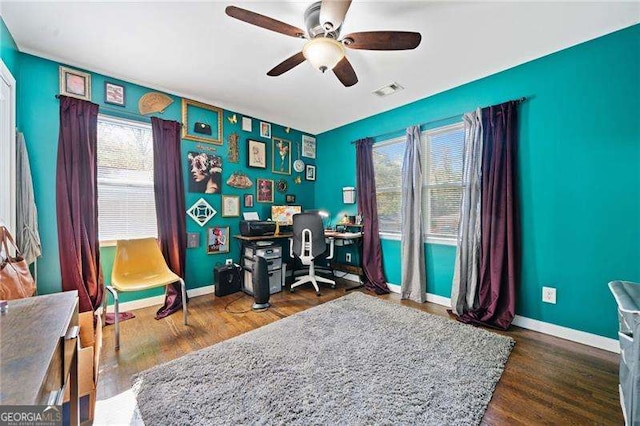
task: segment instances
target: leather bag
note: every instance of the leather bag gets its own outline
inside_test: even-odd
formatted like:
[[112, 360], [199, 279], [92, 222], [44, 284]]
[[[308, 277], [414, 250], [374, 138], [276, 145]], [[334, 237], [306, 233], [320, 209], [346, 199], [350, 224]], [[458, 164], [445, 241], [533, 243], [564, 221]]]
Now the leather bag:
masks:
[[[24, 298], [34, 295], [36, 290], [36, 286], [27, 264], [6, 227], [0, 226], [0, 264], [0, 300], [8, 300]], [[15, 256], [11, 257], [9, 249], [9, 243], [15, 250]]]

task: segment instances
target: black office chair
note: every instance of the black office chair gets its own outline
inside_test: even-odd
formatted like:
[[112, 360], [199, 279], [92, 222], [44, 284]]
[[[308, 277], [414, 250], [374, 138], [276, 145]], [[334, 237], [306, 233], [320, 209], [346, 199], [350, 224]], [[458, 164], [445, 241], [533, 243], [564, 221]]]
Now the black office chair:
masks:
[[[299, 258], [302, 264], [309, 266], [309, 273], [301, 277], [291, 285], [290, 291], [293, 292], [294, 288], [306, 283], [311, 282], [316, 290], [316, 294], [320, 297], [320, 291], [318, 286], [318, 282], [329, 283], [333, 289], [336, 285], [335, 281], [325, 278], [316, 275], [314, 261], [324, 254], [327, 249], [327, 242], [324, 233], [322, 218], [317, 213], [301, 213], [293, 216], [293, 236], [290, 240], [290, 256]], [[334, 241], [331, 237], [329, 240], [329, 256], [324, 258], [328, 260], [333, 258], [334, 250]]]

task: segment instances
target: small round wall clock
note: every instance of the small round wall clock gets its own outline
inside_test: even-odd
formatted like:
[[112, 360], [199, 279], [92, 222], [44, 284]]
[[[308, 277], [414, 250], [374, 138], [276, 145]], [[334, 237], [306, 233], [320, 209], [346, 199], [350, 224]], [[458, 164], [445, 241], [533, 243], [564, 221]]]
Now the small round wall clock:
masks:
[[285, 193], [287, 191], [288, 185], [286, 181], [287, 180], [281, 179], [276, 184], [277, 191], [281, 193]]
[[304, 162], [300, 159], [300, 143], [297, 144], [298, 150], [298, 159], [294, 161], [293, 165], [293, 169], [297, 172], [299, 173], [304, 171], [305, 170], [305, 166]]

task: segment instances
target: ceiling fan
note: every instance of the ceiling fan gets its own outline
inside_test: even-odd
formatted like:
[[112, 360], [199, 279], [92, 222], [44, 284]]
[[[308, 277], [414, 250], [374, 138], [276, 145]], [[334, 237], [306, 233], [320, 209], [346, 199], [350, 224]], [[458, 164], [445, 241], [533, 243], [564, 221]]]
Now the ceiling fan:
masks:
[[228, 16], [269, 30], [290, 36], [307, 40], [301, 52], [297, 53], [277, 65], [266, 74], [270, 76], [278, 76], [292, 69], [306, 60], [323, 73], [331, 69], [342, 84], [346, 87], [354, 86], [358, 81], [356, 74], [346, 56], [345, 48], [367, 50], [408, 50], [416, 48], [421, 43], [421, 34], [416, 32], [394, 31], [372, 31], [352, 33], [340, 38], [341, 27], [352, 0], [323, 0], [314, 3], [305, 10], [304, 19], [307, 32], [288, 24], [254, 12], [234, 6], [229, 6], [224, 10]]

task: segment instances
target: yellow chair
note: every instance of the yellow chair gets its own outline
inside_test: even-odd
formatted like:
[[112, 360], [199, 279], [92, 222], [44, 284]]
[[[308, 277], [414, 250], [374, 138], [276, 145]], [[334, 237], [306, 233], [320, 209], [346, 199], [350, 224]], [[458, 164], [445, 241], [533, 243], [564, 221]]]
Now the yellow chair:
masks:
[[[155, 238], [145, 238], [143, 239], [118, 240], [111, 278], [111, 285], [106, 288], [112, 295], [114, 301], [115, 311], [115, 349], [119, 350], [119, 307], [118, 292], [136, 291], [166, 286], [180, 280], [183, 304], [183, 317], [184, 325], [187, 325], [187, 314], [186, 291], [184, 280], [170, 270], [166, 263]], [[108, 300], [105, 296], [105, 306]]]

